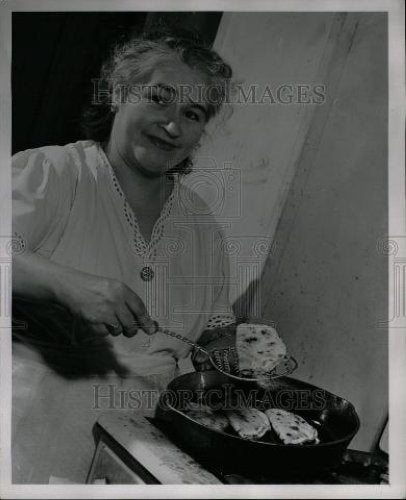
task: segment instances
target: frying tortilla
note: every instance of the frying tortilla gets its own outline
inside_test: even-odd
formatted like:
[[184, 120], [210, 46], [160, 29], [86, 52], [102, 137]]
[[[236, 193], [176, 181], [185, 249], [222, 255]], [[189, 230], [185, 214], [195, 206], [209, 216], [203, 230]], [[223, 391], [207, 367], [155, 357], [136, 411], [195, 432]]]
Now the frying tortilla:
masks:
[[187, 407], [184, 411], [184, 413], [195, 421], [212, 429], [220, 431], [224, 431], [228, 427], [229, 423], [227, 417], [217, 412], [212, 411], [210, 407], [206, 405], [202, 404], [194, 403], [190, 402]]
[[199, 411], [205, 413], [213, 413], [212, 409], [207, 405], [201, 402], [197, 402], [189, 401], [187, 403], [186, 409], [187, 413], [189, 411]]
[[274, 328], [268, 325], [250, 324], [241, 324], [237, 326], [236, 335], [236, 344], [238, 356], [239, 368], [240, 371], [249, 371], [258, 374], [266, 372], [271, 372], [282, 360], [286, 354], [287, 350], [285, 345]]
[[271, 428], [267, 416], [262, 412], [254, 408], [243, 408], [236, 410], [231, 410], [227, 411], [227, 416], [230, 423], [233, 428], [238, 434], [241, 437], [247, 439], [257, 439], [263, 437], [266, 432]]
[[308, 442], [314, 442], [315, 444], [319, 443], [318, 434], [317, 430], [307, 422], [300, 416], [285, 410], [275, 408], [266, 410], [265, 413], [273, 429], [284, 444], [302, 444]]

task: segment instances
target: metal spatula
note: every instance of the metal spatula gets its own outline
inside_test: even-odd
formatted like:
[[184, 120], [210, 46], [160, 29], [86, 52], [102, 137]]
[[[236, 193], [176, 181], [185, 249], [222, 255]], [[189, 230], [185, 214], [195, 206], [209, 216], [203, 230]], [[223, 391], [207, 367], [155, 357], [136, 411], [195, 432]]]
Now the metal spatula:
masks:
[[272, 371], [259, 373], [252, 370], [239, 370], [239, 361], [237, 349], [234, 346], [221, 349], [216, 349], [209, 352], [198, 344], [183, 336], [168, 329], [160, 327], [155, 321], [156, 328], [156, 332], [162, 333], [166, 335], [177, 339], [188, 344], [206, 355], [215, 369], [225, 375], [234, 379], [241, 381], [252, 381], [261, 383], [262, 386], [266, 380], [272, 381], [277, 378], [291, 374], [297, 367], [297, 361], [291, 356], [285, 356], [277, 366]]

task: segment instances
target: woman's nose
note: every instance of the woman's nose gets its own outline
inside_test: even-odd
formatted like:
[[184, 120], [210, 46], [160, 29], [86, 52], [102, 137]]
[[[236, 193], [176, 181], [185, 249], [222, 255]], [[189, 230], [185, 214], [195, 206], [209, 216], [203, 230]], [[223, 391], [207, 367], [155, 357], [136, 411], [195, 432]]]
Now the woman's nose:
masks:
[[181, 135], [180, 116], [179, 110], [174, 106], [167, 110], [165, 121], [163, 125], [165, 129], [169, 136], [173, 138], [177, 138]]
[[166, 131], [171, 137], [176, 138], [180, 136], [181, 134], [181, 130], [178, 121], [175, 119], [170, 119], [164, 126], [164, 127]]

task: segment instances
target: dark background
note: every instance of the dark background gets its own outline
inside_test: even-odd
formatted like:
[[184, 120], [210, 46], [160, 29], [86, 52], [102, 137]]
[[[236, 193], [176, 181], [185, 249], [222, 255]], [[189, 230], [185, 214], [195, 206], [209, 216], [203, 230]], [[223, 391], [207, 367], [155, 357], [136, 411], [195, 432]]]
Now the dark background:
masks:
[[53, 144], [66, 144], [83, 138], [80, 128], [80, 118], [84, 108], [90, 99], [92, 87], [91, 79], [98, 77], [101, 65], [117, 42], [123, 42], [133, 35], [136, 35], [160, 22], [172, 27], [191, 28], [195, 30], [211, 45], [215, 38], [222, 14], [221, 12], [118, 12], [20, 12], [13, 13], [12, 22], [12, 153], [27, 149]]

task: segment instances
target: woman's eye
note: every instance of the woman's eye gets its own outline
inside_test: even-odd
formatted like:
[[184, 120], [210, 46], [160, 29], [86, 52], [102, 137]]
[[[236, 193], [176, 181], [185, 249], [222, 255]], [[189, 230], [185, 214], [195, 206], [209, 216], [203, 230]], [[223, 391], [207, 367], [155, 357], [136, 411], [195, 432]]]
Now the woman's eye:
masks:
[[170, 104], [171, 97], [169, 93], [168, 94], [163, 92], [157, 92], [152, 89], [148, 89], [146, 93], [147, 100], [156, 104], [161, 105], [166, 105]]
[[199, 113], [192, 110], [190, 110], [185, 112], [185, 114], [188, 119], [199, 122], [203, 120], [203, 116]]
[[165, 105], [163, 104], [167, 104], [167, 100], [162, 96], [161, 95], [157, 95], [155, 94], [150, 97], [152, 101], [158, 104]]

